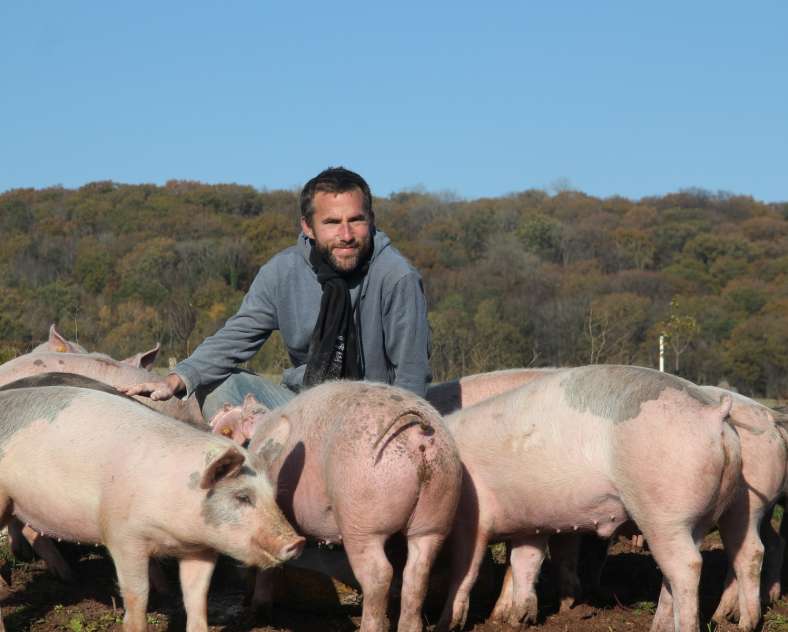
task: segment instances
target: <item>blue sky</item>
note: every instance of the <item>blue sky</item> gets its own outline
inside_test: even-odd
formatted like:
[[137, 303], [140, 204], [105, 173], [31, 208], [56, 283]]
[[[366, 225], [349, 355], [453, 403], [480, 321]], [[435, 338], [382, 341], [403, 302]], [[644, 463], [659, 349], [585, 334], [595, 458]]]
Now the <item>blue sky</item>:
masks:
[[16, 187], [77, 186], [96, 180], [163, 183], [172, 178], [248, 184], [258, 188], [297, 188], [327, 165], [343, 164], [365, 175], [377, 195], [417, 187], [475, 198], [564, 183], [593, 195], [637, 198], [693, 187], [747, 194], [764, 201], [788, 201], [788, 3], [777, 0], [760, 2], [494, 2], [300, 3], [236, 1], [216, 2], [47, 2], [0, 3], [0, 192]]

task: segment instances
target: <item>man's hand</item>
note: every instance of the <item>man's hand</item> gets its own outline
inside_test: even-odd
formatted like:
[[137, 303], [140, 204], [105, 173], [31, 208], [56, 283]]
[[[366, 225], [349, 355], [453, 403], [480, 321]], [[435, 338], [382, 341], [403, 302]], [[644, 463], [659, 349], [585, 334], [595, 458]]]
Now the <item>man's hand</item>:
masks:
[[175, 373], [171, 373], [163, 381], [139, 383], [131, 386], [119, 387], [116, 389], [128, 396], [140, 395], [149, 397], [151, 400], [159, 401], [167, 400], [176, 395], [185, 391], [186, 386], [182, 379]]

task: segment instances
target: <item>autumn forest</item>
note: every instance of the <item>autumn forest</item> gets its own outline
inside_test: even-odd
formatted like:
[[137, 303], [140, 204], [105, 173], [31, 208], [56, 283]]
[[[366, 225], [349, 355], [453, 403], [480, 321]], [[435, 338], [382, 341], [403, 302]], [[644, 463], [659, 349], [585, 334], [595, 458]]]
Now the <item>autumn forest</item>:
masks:
[[[429, 302], [433, 341], [432, 363], [435, 381], [501, 368], [616, 363], [658, 366], [659, 334], [665, 335], [666, 369], [705, 385], [726, 382], [748, 395], [788, 398], [788, 203], [768, 204], [743, 196], [692, 190], [634, 201], [620, 197], [598, 198], [563, 188], [555, 191], [530, 190], [501, 197], [470, 200], [415, 189], [375, 199], [376, 223], [422, 273]], [[80, 188], [15, 189], [0, 195], [0, 361], [5, 361], [45, 340], [51, 322], [70, 340], [120, 358], [162, 343], [159, 365], [166, 367], [169, 358], [182, 358], [235, 311], [260, 265], [276, 252], [294, 243], [297, 232], [297, 192], [172, 180], [163, 186], [95, 182]], [[280, 339], [274, 336], [250, 364], [251, 369], [275, 374], [288, 364]]]

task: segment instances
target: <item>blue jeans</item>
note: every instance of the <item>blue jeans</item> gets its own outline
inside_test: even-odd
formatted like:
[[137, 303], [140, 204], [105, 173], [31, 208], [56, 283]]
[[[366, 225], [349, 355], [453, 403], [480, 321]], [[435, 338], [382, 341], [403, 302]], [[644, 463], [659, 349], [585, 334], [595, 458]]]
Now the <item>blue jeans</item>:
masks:
[[296, 395], [284, 386], [275, 384], [269, 380], [253, 373], [241, 370], [236, 370], [225, 380], [197, 390], [196, 396], [200, 405], [204, 419], [209, 422], [216, 413], [221, 410], [226, 402], [232, 405], [242, 405], [246, 394], [251, 392], [259, 402], [270, 409], [283, 405]]

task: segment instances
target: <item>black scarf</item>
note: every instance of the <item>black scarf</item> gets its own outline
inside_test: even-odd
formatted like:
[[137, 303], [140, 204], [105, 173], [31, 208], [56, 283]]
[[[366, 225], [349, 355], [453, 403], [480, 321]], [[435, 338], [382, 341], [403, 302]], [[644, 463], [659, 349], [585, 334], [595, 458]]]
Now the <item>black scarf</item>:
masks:
[[322, 287], [322, 295], [319, 315], [311, 338], [303, 383], [305, 387], [310, 387], [325, 381], [342, 379], [359, 380], [363, 378], [359, 355], [358, 337], [348, 283], [365, 275], [369, 264], [368, 258], [364, 263], [348, 274], [338, 273], [313, 245], [310, 255], [310, 262]]

